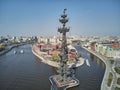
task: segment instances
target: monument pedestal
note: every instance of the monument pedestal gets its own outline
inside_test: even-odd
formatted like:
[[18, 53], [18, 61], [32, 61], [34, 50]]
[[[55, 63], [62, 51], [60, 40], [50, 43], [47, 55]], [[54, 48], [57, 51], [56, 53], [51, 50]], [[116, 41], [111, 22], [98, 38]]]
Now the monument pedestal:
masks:
[[70, 78], [70, 80], [63, 82], [65, 81], [61, 81], [57, 80], [57, 77], [60, 75], [54, 75], [49, 78], [49, 79], [52, 85], [51, 88], [51, 90], [66, 90], [68, 88], [74, 87], [79, 85], [79, 80], [74, 77], [75, 78]]

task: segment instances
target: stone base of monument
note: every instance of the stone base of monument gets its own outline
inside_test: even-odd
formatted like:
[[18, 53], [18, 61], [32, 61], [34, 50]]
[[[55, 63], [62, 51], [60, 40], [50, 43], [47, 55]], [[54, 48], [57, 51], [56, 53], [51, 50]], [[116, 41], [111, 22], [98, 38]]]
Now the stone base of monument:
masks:
[[74, 87], [79, 85], [79, 80], [74, 77], [75, 78], [70, 78], [70, 80], [64, 82], [62, 81], [58, 81], [57, 78], [59, 75], [52, 75], [54, 76], [50, 76], [49, 79], [52, 85], [51, 88], [51, 90], [66, 90], [68, 88]]

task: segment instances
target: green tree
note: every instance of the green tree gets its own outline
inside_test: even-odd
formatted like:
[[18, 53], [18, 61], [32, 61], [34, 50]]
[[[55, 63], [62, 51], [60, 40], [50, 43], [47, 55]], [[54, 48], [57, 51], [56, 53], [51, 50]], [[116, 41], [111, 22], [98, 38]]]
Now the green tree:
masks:
[[1, 45], [0, 47], [0, 51], [1, 51], [5, 50], [7, 46], [5, 45]]
[[56, 51], [55, 51], [52, 56], [52, 60], [58, 62], [59, 60], [58, 52]]

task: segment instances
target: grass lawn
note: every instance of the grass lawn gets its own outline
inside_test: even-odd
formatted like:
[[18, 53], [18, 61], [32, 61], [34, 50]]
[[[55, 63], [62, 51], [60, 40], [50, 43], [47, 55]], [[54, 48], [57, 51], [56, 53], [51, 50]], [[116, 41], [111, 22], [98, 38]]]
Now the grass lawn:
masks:
[[114, 62], [114, 60], [110, 60], [110, 63], [113, 64]]
[[120, 88], [116, 87], [115, 90], [120, 90]]
[[117, 79], [117, 84], [120, 85], [120, 78]]
[[112, 73], [111, 72], [109, 73], [108, 82], [107, 84], [110, 88], [111, 84], [113, 77]]
[[119, 74], [120, 74], [120, 67], [115, 67], [115, 71]]

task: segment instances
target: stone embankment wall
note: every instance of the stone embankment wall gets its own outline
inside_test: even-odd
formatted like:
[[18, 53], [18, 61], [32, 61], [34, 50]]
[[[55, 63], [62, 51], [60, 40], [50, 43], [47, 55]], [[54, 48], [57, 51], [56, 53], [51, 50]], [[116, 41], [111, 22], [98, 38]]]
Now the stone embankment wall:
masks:
[[13, 48], [21, 45], [25, 45], [23, 44], [17, 44], [9, 46], [6, 48], [6, 49], [0, 52], [0, 55], [2, 55], [6, 53], [12, 49]]

